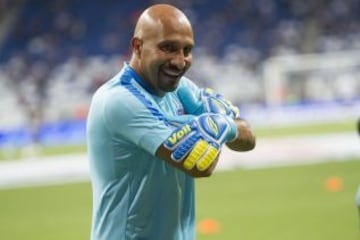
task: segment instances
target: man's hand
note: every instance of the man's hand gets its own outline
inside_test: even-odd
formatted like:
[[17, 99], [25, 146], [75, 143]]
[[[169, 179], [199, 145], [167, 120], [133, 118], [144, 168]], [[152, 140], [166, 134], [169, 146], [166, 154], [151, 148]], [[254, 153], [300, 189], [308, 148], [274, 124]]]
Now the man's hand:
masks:
[[192, 119], [176, 128], [164, 143], [164, 146], [171, 151], [171, 159], [176, 162], [182, 162], [184, 168], [190, 170], [196, 167], [200, 171], [204, 171], [208, 169], [217, 157], [224, 143], [231, 141], [237, 138], [238, 131], [235, 122], [227, 116], [220, 114], [206, 113]]
[[218, 113], [226, 115], [234, 119], [238, 118], [240, 113], [239, 109], [221, 95], [216, 93], [210, 88], [202, 89], [199, 97], [194, 96], [192, 92], [187, 88], [183, 87], [178, 90], [178, 95], [182, 103], [187, 114], [198, 115], [205, 113]]

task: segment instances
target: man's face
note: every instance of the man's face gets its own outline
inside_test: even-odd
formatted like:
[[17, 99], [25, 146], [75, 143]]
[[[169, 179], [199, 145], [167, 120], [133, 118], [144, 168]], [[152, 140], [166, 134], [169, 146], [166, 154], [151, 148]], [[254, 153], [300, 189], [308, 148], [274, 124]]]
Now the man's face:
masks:
[[159, 24], [159, 28], [155, 29], [152, 33], [148, 34], [146, 38], [142, 39], [141, 47], [141, 51], [139, 59], [140, 63], [140, 75], [153, 89], [159, 96], [163, 96], [167, 92], [174, 91], [177, 87], [180, 79], [190, 67], [192, 62], [192, 50], [194, 43], [192, 29], [187, 25], [175, 24]]

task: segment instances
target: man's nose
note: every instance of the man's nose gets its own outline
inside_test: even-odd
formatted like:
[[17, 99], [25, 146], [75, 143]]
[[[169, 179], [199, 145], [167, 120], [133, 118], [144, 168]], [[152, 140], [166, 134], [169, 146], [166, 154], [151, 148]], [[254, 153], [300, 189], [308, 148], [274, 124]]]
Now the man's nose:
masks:
[[183, 53], [181, 52], [180, 54], [180, 52], [173, 56], [173, 57], [170, 62], [172, 63], [170, 64], [177, 67], [177, 69], [182, 70], [184, 67], [185, 69], [186, 63], [186, 59]]

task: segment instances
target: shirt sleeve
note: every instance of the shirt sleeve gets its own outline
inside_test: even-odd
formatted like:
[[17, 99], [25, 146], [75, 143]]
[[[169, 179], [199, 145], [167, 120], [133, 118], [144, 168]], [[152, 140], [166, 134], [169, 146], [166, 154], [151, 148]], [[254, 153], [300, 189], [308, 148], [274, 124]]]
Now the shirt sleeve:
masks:
[[144, 98], [139, 97], [124, 89], [120, 91], [113, 90], [106, 98], [104, 104], [104, 120], [108, 130], [112, 133], [114, 138], [128, 141], [144, 149], [155, 156], [155, 154], [158, 148], [172, 132], [171, 128], [165, 122], [161, 113], [151, 103]]
[[182, 88], [182, 87], [190, 89], [191, 92], [193, 92], [194, 96], [198, 97], [200, 96], [201, 88], [198, 88], [200, 87], [193, 82], [193, 81], [186, 77], [183, 77], [181, 82], [180, 83], [178, 88], [176, 89]]
[[200, 115], [200, 114], [204, 113], [206, 108], [205, 107], [203, 101], [201, 101], [201, 90], [194, 82], [187, 78], [185, 78], [180, 82], [179, 86], [176, 91], [176, 94], [184, 109], [186, 114]]

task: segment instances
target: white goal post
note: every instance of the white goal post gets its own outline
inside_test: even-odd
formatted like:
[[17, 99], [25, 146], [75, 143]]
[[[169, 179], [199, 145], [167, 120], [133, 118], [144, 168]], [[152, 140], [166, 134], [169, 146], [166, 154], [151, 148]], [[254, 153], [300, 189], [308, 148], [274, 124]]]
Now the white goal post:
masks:
[[320, 100], [349, 100], [360, 97], [360, 51], [337, 52], [316, 54], [293, 55], [285, 56], [278, 56], [270, 58], [264, 63], [263, 68], [264, 92], [265, 102], [269, 105], [277, 105], [293, 101]]

